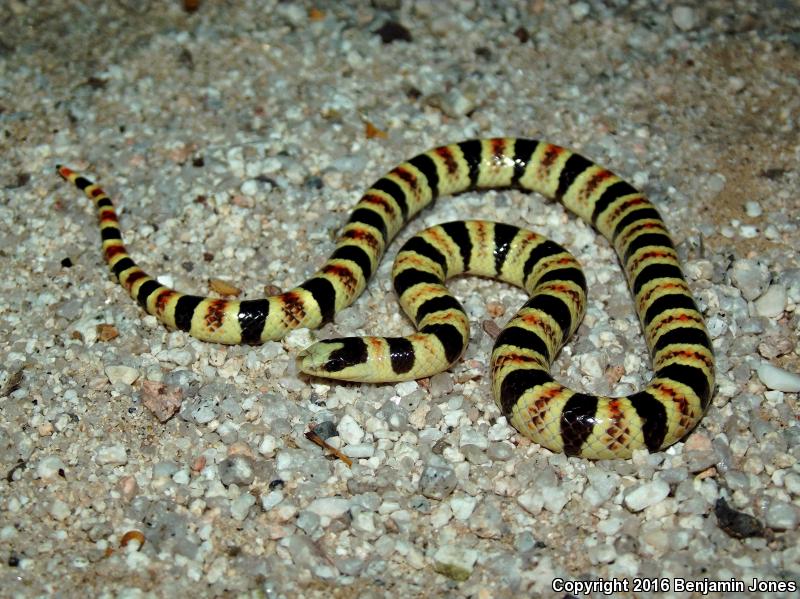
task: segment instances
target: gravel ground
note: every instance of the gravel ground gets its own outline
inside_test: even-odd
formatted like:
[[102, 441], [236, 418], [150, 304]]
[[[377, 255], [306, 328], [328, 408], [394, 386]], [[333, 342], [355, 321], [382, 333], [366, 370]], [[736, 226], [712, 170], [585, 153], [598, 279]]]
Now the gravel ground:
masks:
[[[800, 288], [800, 143], [800, 8], [793, 0], [691, 2], [424, 0], [277, 2], [177, 2], [8, 0], [0, 8], [0, 269], [0, 587], [7, 596], [162, 596], [451, 597], [585, 596], [583, 583], [605, 581], [623, 596], [690, 596], [688, 584], [760, 582], [785, 597], [800, 579], [800, 428], [798, 424]], [[297, 376], [293, 356], [318, 335], [409, 332], [391, 293], [387, 258], [364, 296], [321, 331], [297, 331], [282, 342], [256, 347], [217, 347], [165, 329], [131, 302], [102, 264], [94, 215], [88, 202], [53, 173], [59, 161], [97, 178], [118, 203], [129, 249], [147, 271], [182, 290], [209, 294], [208, 279], [223, 278], [257, 298], [268, 284], [287, 289], [311, 273], [332, 249], [332, 237], [367, 184], [403, 159], [437, 144], [490, 135], [534, 136], [570, 146], [627, 177], [654, 198], [672, 231], [713, 338], [718, 362], [718, 392], [703, 422], [683, 444], [626, 461], [590, 462], [552, 454], [515, 434], [491, 401], [486, 366], [491, 341], [482, 323], [510, 318], [523, 294], [493, 281], [459, 280], [455, 286], [474, 323], [474, 339], [463, 363], [427, 381], [387, 385], [331, 385]], [[515, 192], [491, 192], [442, 201], [403, 231], [401, 241], [424, 226], [470, 215], [532, 226], [573, 250], [587, 268], [591, 299], [586, 320], [556, 365], [559, 378], [593, 392], [626, 393], [642, 385], [650, 374], [641, 332], [610, 246], [558, 206]], [[351, 457], [352, 468], [306, 439], [309, 428]], [[763, 588], [715, 596], [762, 595]]]

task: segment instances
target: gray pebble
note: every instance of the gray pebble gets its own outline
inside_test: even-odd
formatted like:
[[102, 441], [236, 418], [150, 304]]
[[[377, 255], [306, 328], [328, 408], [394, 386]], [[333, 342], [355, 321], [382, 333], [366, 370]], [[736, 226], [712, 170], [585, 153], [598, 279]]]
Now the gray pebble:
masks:
[[244, 521], [248, 515], [251, 507], [256, 503], [256, 498], [249, 493], [244, 493], [232, 501], [230, 508], [232, 517], [239, 522]]
[[184, 401], [182, 405], [180, 413], [181, 417], [187, 420], [192, 420], [198, 424], [207, 424], [216, 418], [218, 414], [218, 407], [214, 400], [204, 400], [197, 398], [188, 401]]
[[498, 461], [507, 461], [512, 457], [514, 450], [510, 444], [505, 442], [494, 442], [489, 444], [487, 451], [487, 454], [490, 459]]
[[731, 279], [733, 284], [738, 288], [745, 299], [752, 301], [759, 297], [767, 287], [770, 275], [767, 267], [763, 264], [757, 261], [749, 259], [738, 259], [733, 263], [731, 271]]
[[767, 289], [754, 303], [756, 312], [759, 315], [768, 318], [776, 318], [782, 315], [785, 308], [787, 297], [786, 288], [781, 284], [772, 284]]
[[426, 497], [440, 500], [450, 495], [456, 487], [458, 482], [454, 471], [451, 465], [445, 460], [439, 456], [434, 454], [429, 459], [425, 466], [419, 481], [419, 491]]
[[[335, 562], [336, 566], [341, 573], [348, 576], [358, 576], [364, 570], [365, 564], [364, 560], [357, 557], [343, 557], [345, 558], [336, 559]], [[360, 598], [365, 595], [360, 594]]]
[[223, 485], [228, 486], [232, 484], [243, 486], [249, 485], [254, 479], [254, 468], [253, 461], [250, 457], [243, 455], [236, 455], [225, 459], [218, 465], [219, 478]]
[[468, 521], [470, 529], [480, 538], [500, 539], [507, 533], [508, 527], [504, 521], [499, 507], [495, 500], [490, 499], [486, 499], [475, 509]]
[[317, 513], [303, 509], [299, 514], [296, 521], [297, 526], [307, 534], [311, 536], [319, 529], [320, 523], [320, 517]]
[[222, 442], [227, 445], [231, 445], [237, 441], [239, 437], [238, 431], [233, 421], [225, 420], [217, 428], [215, 432], [219, 435]]
[[326, 440], [330, 438], [338, 435], [335, 423], [330, 420], [324, 420], [326, 421], [320, 422], [313, 427], [314, 432], [318, 435], [324, 440]]
[[777, 500], [772, 500], [765, 514], [765, 525], [774, 530], [792, 530], [797, 528], [799, 519], [798, 508], [788, 502]]
[[388, 424], [391, 430], [402, 432], [409, 430], [408, 414], [405, 409], [391, 400], [386, 400], [376, 413], [376, 416]]
[[180, 467], [176, 462], [172, 461], [161, 461], [153, 466], [152, 474], [154, 478], [163, 477], [170, 477], [178, 471]]
[[421, 495], [413, 495], [409, 500], [408, 504], [410, 508], [416, 510], [422, 514], [430, 514], [432, 507], [431, 502], [425, 497]]
[[478, 465], [484, 464], [489, 462], [489, 459], [484, 451], [476, 445], [468, 444], [467, 445], [463, 445], [459, 448], [461, 452], [470, 463]]
[[517, 552], [522, 553], [534, 550], [540, 546], [540, 542], [536, 540], [532, 533], [528, 529], [516, 534], [514, 538], [514, 547]]
[[715, 465], [717, 461], [717, 454], [713, 451], [686, 451], [683, 458], [686, 460], [686, 465], [690, 472], [697, 473]]
[[329, 579], [335, 577], [338, 573], [335, 567], [331, 564], [326, 556], [322, 554], [320, 548], [307, 536], [300, 534], [296, 534], [283, 539], [280, 544], [287, 549], [296, 567], [305, 568], [311, 571], [314, 575], [324, 579]]
[[440, 397], [449, 393], [454, 389], [454, 382], [452, 374], [448, 372], [442, 372], [431, 377], [430, 382], [431, 395], [434, 397]]

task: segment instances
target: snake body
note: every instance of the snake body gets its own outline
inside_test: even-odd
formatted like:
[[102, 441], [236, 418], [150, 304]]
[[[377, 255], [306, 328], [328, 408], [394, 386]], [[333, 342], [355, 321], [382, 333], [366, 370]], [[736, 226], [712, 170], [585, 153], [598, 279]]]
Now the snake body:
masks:
[[456, 221], [425, 230], [403, 246], [394, 265], [394, 286], [403, 306], [420, 331], [407, 337], [353, 337], [319, 342], [301, 353], [301, 368], [307, 373], [338, 379], [379, 382], [424, 378], [447, 368], [461, 356], [469, 336], [469, 321], [460, 306], [442, 284], [446, 278], [462, 272], [494, 277], [524, 288], [532, 296], [498, 336], [491, 357], [493, 395], [501, 411], [521, 433], [549, 449], [592, 459], [629, 457], [636, 448], [659, 451], [683, 438], [697, 425], [710, 401], [714, 385], [714, 361], [710, 340], [686, 282], [666, 226], [652, 203], [632, 186], [608, 170], [560, 146], [525, 138], [494, 138], [441, 146], [413, 157], [377, 180], [359, 200], [337, 239], [334, 253], [310, 279], [285, 293], [261, 299], [239, 301], [187, 295], [163, 286], [136, 266], [125, 249], [113, 204], [100, 187], [66, 167], [57, 166], [58, 173], [92, 198], [99, 216], [105, 260], [123, 287], [148, 312], [170, 327], [180, 329], [202, 340], [223, 343], [255, 343], [278, 339], [297, 327], [318, 327], [356, 299], [377, 267], [387, 245], [409, 220], [438, 197], [475, 189], [512, 188], [537, 192], [556, 200], [597, 229], [615, 248], [627, 277], [652, 360], [654, 377], [644, 390], [624, 397], [612, 398], [576, 392], [552, 380], [549, 365], [580, 322], [585, 308], [585, 279], [575, 259], [561, 247], [529, 231], [486, 221]]

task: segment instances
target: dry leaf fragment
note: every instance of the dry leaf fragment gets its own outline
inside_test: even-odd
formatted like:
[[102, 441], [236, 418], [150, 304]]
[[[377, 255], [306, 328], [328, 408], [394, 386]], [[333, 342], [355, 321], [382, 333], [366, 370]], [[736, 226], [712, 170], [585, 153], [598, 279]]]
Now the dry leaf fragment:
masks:
[[119, 336], [119, 333], [115, 326], [107, 323], [97, 324], [96, 329], [98, 340], [102, 342], [106, 342], [111, 340]]
[[388, 138], [388, 134], [384, 131], [378, 128], [370, 122], [368, 120], [365, 124], [365, 134], [367, 139], [377, 138], [384, 139]]
[[241, 293], [242, 290], [221, 279], [213, 278], [209, 280], [209, 286], [212, 291], [222, 296], [231, 296], [238, 297]]
[[348, 467], [352, 467], [352, 460], [336, 448], [330, 445], [324, 440], [314, 431], [308, 431], [304, 434], [306, 438], [324, 449], [325, 449], [345, 463]]

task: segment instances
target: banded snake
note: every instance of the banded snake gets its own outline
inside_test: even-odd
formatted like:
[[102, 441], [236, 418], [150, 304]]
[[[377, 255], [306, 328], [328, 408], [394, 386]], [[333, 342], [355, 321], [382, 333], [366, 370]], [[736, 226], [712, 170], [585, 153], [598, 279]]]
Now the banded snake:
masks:
[[300, 369], [309, 374], [352, 381], [387, 382], [424, 378], [448, 368], [461, 357], [469, 337], [469, 320], [460, 305], [443, 285], [445, 279], [463, 272], [496, 278], [524, 288], [531, 297], [496, 339], [490, 362], [494, 398], [502, 413], [524, 435], [551, 450], [591, 459], [628, 458], [636, 448], [659, 451], [684, 438], [698, 423], [709, 404], [714, 386], [714, 360], [710, 339], [682, 271], [665, 223], [649, 199], [612, 172], [569, 150], [550, 143], [520, 138], [493, 138], [437, 147], [402, 163], [374, 183], [359, 200], [338, 237], [333, 254], [313, 276], [295, 288], [275, 296], [241, 301], [187, 295], [166, 287], [142, 271], [126, 252], [112, 202], [100, 187], [66, 167], [57, 166], [58, 174], [81, 189], [94, 203], [99, 217], [104, 258], [120, 283], [143, 308], [169, 327], [180, 329], [201, 340], [226, 344], [257, 343], [279, 339], [295, 328], [321, 326], [360, 295], [378, 265], [388, 244], [408, 221], [438, 197], [478, 189], [516, 188], [553, 198], [594, 227], [613, 245], [624, 268], [651, 356], [654, 376], [645, 389], [618, 399], [576, 392], [554, 381], [549, 372], [552, 361], [580, 323], [585, 309], [586, 282], [577, 261], [561, 247], [535, 233], [509, 225], [484, 221], [458, 221], [432, 227], [411, 238], [400, 250], [393, 271], [394, 287], [404, 309], [419, 329], [408, 337], [351, 337], [317, 342], [299, 355]]

